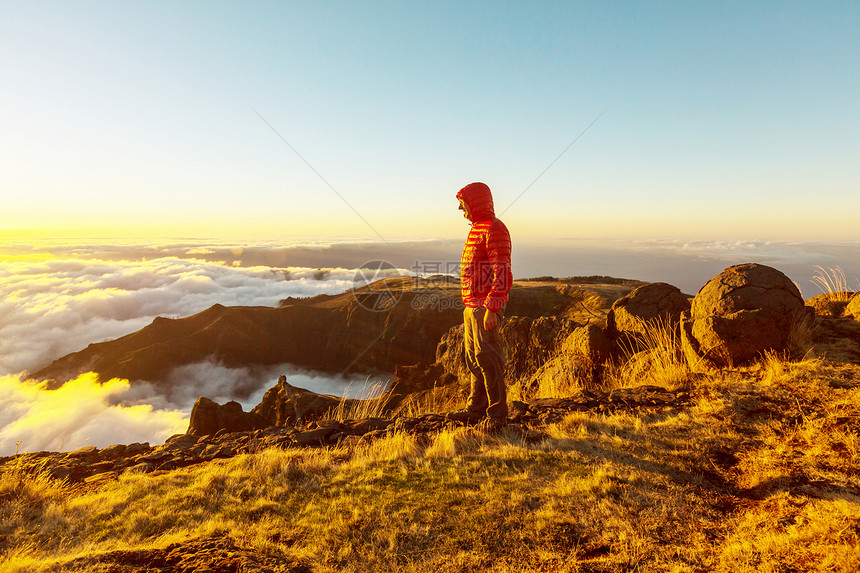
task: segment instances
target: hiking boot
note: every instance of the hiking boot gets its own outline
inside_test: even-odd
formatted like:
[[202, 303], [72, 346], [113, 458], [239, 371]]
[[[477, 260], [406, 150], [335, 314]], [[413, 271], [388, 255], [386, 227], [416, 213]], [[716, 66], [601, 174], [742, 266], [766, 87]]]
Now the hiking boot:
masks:
[[479, 422], [484, 418], [484, 414], [477, 413], [467, 410], [461, 410], [463, 411], [450, 412], [445, 415], [446, 419], [450, 421], [460, 422], [468, 424], [473, 424]]
[[508, 424], [507, 418], [501, 417], [488, 417], [479, 424], [479, 429], [489, 434], [493, 434], [498, 432]]

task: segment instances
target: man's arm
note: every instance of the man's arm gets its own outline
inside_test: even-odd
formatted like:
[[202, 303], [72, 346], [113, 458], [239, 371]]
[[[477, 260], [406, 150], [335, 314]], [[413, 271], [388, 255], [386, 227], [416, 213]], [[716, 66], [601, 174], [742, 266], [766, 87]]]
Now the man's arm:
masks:
[[484, 328], [492, 331], [498, 324], [499, 318], [498, 314], [504, 305], [511, 287], [511, 241], [508, 229], [497, 219], [488, 229], [487, 238], [488, 270], [491, 275], [490, 290], [482, 305], [486, 308], [484, 319]]

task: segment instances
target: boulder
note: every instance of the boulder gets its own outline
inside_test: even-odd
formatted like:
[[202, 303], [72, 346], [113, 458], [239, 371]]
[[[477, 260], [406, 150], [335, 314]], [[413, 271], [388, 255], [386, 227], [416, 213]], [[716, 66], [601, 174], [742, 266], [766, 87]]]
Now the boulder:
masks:
[[687, 297], [675, 286], [665, 283], [651, 283], [637, 288], [630, 293], [616, 301], [612, 306], [607, 316], [607, 333], [611, 336], [616, 338], [625, 333], [640, 335], [645, 334], [645, 323], [659, 319], [673, 326], [678, 325], [683, 312], [690, 309], [691, 304]]
[[595, 325], [589, 325], [577, 328], [566, 338], [561, 348], [561, 352], [565, 354], [571, 355], [575, 354], [586, 358], [596, 364], [602, 364], [609, 358], [613, 348], [612, 342], [602, 329]]
[[755, 263], [747, 263], [727, 268], [703, 286], [694, 298], [689, 312], [682, 316], [682, 337], [685, 352], [689, 360], [703, 359], [710, 365], [716, 367], [729, 367], [754, 359], [767, 350], [786, 350], [794, 323], [810, 312], [798, 289], [788, 277], [776, 269]]
[[[393, 390], [393, 398], [400, 397], [456, 382], [457, 377], [446, 372], [441, 362], [436, 362], [430, 365], [422, 363], [409, 366], [396, 366], [394, 380], [391, 386]], [[398, 401], [394, 398], [391, 405]]]
[[231, 401], [221, 405], [205, 397], [199, 397], [192, 410], [187, 434], [195, 436], [201, 436], [214, 434], [220, 430], [225, 430], [229, 432], [239, 432], [263, 428], [269, 425], [263, 418], [252, 412], [244, 412], [239, 402]]

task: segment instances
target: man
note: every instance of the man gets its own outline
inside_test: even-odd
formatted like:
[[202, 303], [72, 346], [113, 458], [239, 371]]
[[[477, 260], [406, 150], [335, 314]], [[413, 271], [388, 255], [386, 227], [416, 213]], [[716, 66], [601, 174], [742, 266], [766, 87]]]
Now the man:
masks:
[[471, 375], [471, 390], [466, 410], [449, 414], [448, 419], [470, 423], [478, 422], [485, 417], [489, 427], [499, 427], [505, 423], [508, 413], [504, 371], [505, 358], [499, 331], [504, 310], [513, 281], [511, 267], [511, 239], [507, 228], [495, 215], [491, 192], [487, 184], [475, 182], [464, 187], [456, 194], [464, 215], [472, 224], [463, 251], [460, 268], [461, 293], [464, 306], [464, 332], [466, 361]]

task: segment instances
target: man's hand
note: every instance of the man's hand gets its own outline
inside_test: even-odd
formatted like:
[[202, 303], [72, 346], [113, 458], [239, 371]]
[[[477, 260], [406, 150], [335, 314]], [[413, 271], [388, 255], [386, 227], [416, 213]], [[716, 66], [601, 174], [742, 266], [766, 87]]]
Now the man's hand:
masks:
[[495, 329], [499, 322], [498, 317], [498, 313], [492, 311], [488, 309], [485, 309], [484, 317], [483, 322], [484, 329], [490, 331]]

